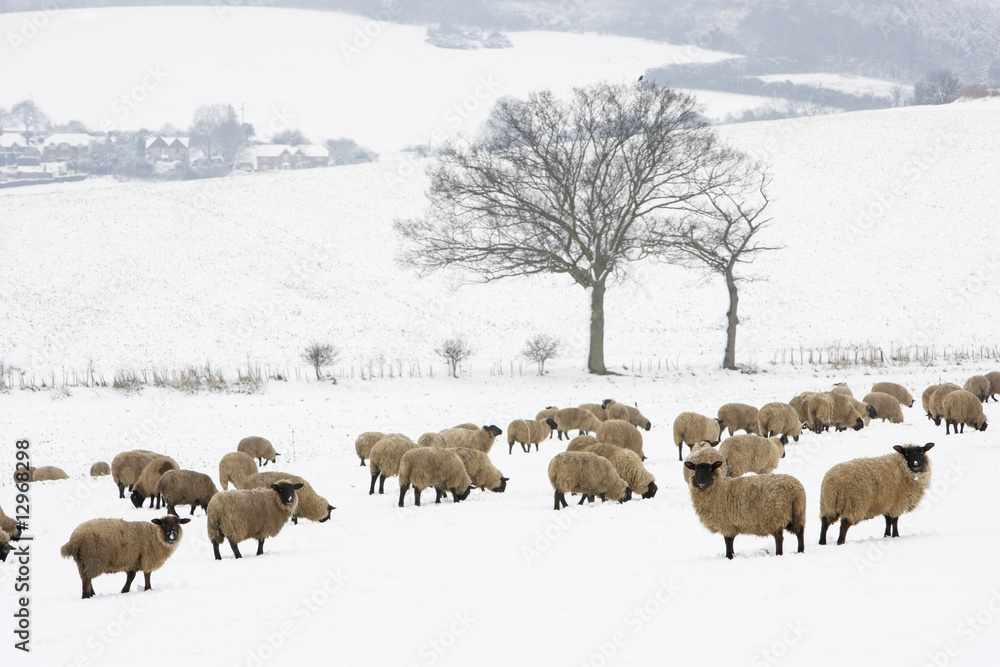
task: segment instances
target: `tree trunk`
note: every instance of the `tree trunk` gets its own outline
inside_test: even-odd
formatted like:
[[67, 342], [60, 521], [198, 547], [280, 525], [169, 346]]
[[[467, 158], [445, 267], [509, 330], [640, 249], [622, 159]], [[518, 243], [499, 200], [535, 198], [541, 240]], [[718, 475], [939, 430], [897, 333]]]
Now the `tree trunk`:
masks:
[[593, 285], [591, 298], [590, 348], [588, 362], [588, 369], [591, 373], [600, 374], [607, 374], [604, 359], [604, 297], [606, 289], [606, 284], [602, 281]]
[[729, 294], [730, 304], [729, 310], [727, 314], [728, 323], [727, 330], [727, 341], [724, 358], [723, 367], [730, 370], [736, 370], [735, 360], [736, 338], [737, 326], [739, 322], [737, 314], [739, 297], [736, 282], [731, 268], [727, 268], [725, 277]]

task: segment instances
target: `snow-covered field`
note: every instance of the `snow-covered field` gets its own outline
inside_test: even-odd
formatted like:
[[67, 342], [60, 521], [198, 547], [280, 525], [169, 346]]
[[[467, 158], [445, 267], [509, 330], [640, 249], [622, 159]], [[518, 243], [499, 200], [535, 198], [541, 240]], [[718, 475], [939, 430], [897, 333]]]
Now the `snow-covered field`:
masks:
[[800, 85], [809, 85], [858, 96], [864, 96], [892, 98], [895, 89], [900, 88], [903, 92], [903, 98], [911, 96], [913, 92], [913, 86], [892, 81], [859, 76], [830, 73], [799, 73], [795, 74], [775, 74], [755, 77], [766, 82], [789, 82]]

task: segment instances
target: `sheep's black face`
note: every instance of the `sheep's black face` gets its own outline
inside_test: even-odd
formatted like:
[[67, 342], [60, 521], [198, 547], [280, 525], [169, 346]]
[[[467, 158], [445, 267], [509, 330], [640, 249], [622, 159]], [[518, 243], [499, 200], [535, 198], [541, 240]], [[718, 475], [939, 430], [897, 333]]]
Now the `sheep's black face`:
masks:
[[926, 468], [926, 452], [934, 447], [934, 443], [928, 443], [924, 446], [911, 446], [905, 447], [897, 445], [893, 449], [903, 455], [906, 460], [907, 467], [911, 472], [918, 473], [924, 472]]
[[10, 553], [11, 549], [10, 545], [8, 543], [0, 544], [0, 561], [5, 562], [8, 554]]
[[141, 508], [146, 498], [141, 494], [137, 491], [133, 491], [130, 497], [131, 501], [136, 508]]
[[191, 522], [189, 518], [180, 519], [173, 516], [169, 515], [159, 519], [153, 519], [151, 522], [159, 527], [165, 542], [172, 545], [178, 541], [180, 537], [180, 525]]
[[984, 431], [987, 429], [988, 423], [985, 421], [984, 421], [981, 426], [978, 430], [980, 431]]
[[647, 421], [646, 422], [644, 426], [644, 430], [648, 432], [651, 428], [651, 422]]
[[644, 499], [649, 499], [654, 497], [658, 489], [657, 485], [653, 482], [650, 482], [645, 493], [643, 493], [641, 497]]
[[601, 404], [601, 408], [606, 410], [613, 400], [614, 399], [604, 399]]
[[685, 462], [685, 466], [690, 469], [694, 470], [694, 475], [691, 480], [691, 484], [699, 489], [704, 490], [708, 488], [714, 483], [716, 470], [722, 465], [722, 461], [717, 461], [712, 463], [704, 462], [695, 464], [691, 462]]
[[486, 430], [493, 434], [494, 437], [499, 437], [502, 433], [502, 429], [494, 425], [490, 425], [486, 427]]
[[871, 405], [867, 405], [867, 413], [870, 419], [878, 418], [877, 410]]
[[280, 497], [282, 504], [289, 506], [293, 505], [295, 502], [295, 490], [302, 488], [303, 483], [293, 484], [290, 482], [280, 482], [270, 486]]
[[457, 501], [462, 501], [468, 498], [474, 486], [468, 486], [463, 493], [459, 493], [454, 491], [453, 492]]
[[510, 479], [502, 476], [498, 487], [492, 489], [492, 491], [498, 493], [502, 493], [506, 491], [507, 481]]
[[324, 518], [318, 519], [320, 523], [328, 521], [331, 517], [331, 514], [332, 510], [336, 509], [336, 508], [330, 505], [328, 505], [327, 509], [327, 513]]
[[548, 425], [550, 429], [554, 430], [558, 430], [558, 426], [556, 422], [552, 419], [547, 417], [546, 422], [547, 426]]
[[853, 425], [853, 430], [857, 431], [861, 430], [864, 426], [864, 424], [863, 419], [859, 417], [856, 421], [854, 427]]

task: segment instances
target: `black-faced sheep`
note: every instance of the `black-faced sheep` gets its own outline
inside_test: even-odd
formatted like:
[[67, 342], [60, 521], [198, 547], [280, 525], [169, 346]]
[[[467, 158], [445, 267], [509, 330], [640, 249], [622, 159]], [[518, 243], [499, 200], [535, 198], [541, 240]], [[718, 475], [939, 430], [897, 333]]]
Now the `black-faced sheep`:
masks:
[[602, 423], [591, 411], [573, 407], [575, 408], [565, 408], [557, 411], [553, 419], [557, 425], [560, 441], [564, 433], [569, 438], [569, 430], [578, 430], [578, 434], [582, 435], [586, 433], [595, 433]]
[[258, 464], [262, 467], [266, 466], [268, 462], [275, 463], [277, 458], [280, 454], [275, 451], [273, 446], [267, 439], [257, 436], [251, 436], [242, 439], [238, 444], [237, 451], [246, 453], [252, 457], [257, 459]]
[[318, 495], [310, 484], [302, 477], [283, 472], [269, 471], [256, 473], [247, 477], [239, 488], [243, 489], [266, 488], [283, 481], [287, 481], [296, 484], [298, 505], [291, 518], [294, 524], [298, 524], [298, 517], [321, 523], [325, 522], [330, 519], [332, 510], [336, 509], [324, 498]]
[[805, 424], [809, 424], [810, 421], [807, 414], [807, 409], [808, 399], [816, 392], [803, 392], [790, 400], [788, 404], [795, 411], [800, 423]]
[[419, 507], [421, 492], [428, 487], [435, 488], [437, 505], [450, 491], [455, 504], [467, 498], [472, 488], [472, 482], [459, 455], [451, 449], [425, 448], [418, 448], [407, 451], [400, 461], [399, 474], [400, 482], [399, 507], [403, 507], [406, 493], [412, 484], [414, 491], [415, 505]]
[[976, 375], [969, 378], [964, 385], [964, 390], [973, 394], [984, 404], [989, 397], [991, 392], [991, 384], [989, 378], [983, 375]]
[[498, 493], [504, 493], [509, 478], [503, 476], [501, 472], [493, 465], [488, 455], [477, 450], [462, 447], [449, 449], [460, 457], [464, 465], [473, 485], [484, 491], [489, 490]]
[[91, 477], [95, 477], [109, 475], [111, 474], [111, 469], [109, 464], [105, 462], [101, 461], [93, 464], [91, 468], [89, 473]]
[[887, 393], [873, 391], [866, 395], [863, 402], [870, 405], [875, 409], [876, 414], [876, 418], [896, 424], [903, 422], [903, 416], [900, 402], [896, 397]]
[[146, 466], [152, 461], [163, 456], [163, 455], [147, 450], [131, 450], [120, 453], [113, 458], [111, 465], [111, 472], [113, 481], [118, 487], [121, 498], [125, 498], [125, 487], [131, 492]]
[[849, 527], [867, 519], [884, 516], [886, 524], [884, 536], [898, 537], [898, 519], [901, 514], [911, 511], [918, 505], [931, 481], [930, 461], [926, 454], [935, 444], [929, 442], [924, 446], [893, 446], [895, 452], [880, 457], [860, 458], [834, 465], [822, 480], [820, 506], [821, 528], [819, 544], [825, 546], [828, 527], [840, 519], [840, 531], [837, 543], [844, 544]]
[[563, 452], [556, 455], [551, 461], [548, 467], [548, 476], [554, 490], [554, 509], [558, 510], [566, 506], [565, 493], [581, 493], [580, 505], [589, 497], [598, 496], [604, 501], [609, 499], [623, 502], [627, 500], [627, 485], [617, 472], [609, 460], [590, 452]]
[[692, 502], [701, 523], [711, 532], [724, 535], [727, 559], [734, 558], [734, 540], [736, 535], [745, 534], [774, 537], [776, 555], [783, 554], [783, 530], [795, 534], [798, 541], [798, 552], [804, 552], [804, 534], [806, 499], [804, 488], [796, 478], [782, 474], [728, 477], [720, 470], [724, 465], [722, 461], [693, 463], [689, 461], [684, 466], [693, 471], [689, 486]]
[[796, 410], [789, 404], [778, 402], [773, 402], [763, 405], [759, 412], [758, 421], [758, 430], [757, 434], [766, 437], [771, 437], [779, 435], [798, 441], [802, 431], [802, 422]]
[[576, 406], [580, 409], [588, 410], [589, 411], [602, 422], [610, 418], [603, 404], [591, 403], [587, 403]]
[[369, 458], [372, 447], [386, 434], [379, 432], [370, 431], [360, 434], [355, 441], [355, 449], [357, 454], [360, 459], [360, 466], [366, 466], [365, 460]]
[[908, 407], [912, 407], [914, 400], [912, 396], [908, 390], [900, 384], [891, 382], [879, 382], [872, 385], [871, 392], [879, 392], [888, 394], [896, 398], [899, 403]]
[[258, 472], [258, 467], [254, 458], [244, 452], [229, 452], [222, 457], [219, 464], [219, 475], [220, 489], [225, 491], [230, 483], [236, 488], [242, 488], [242, 484], [247, 477]]
[[757, 434], [759, 425], [759, 409], [753, 406], [740, 403], [729, 403], [720, 407], [717, 414], [721, 429], [728, 429], [729, 435], [734, 435], [737, 430], [743, 430], [748, 434]]
[[628, 421], [617, 419], [610, 419], [602, 423], [595, 433], [598, 442], [611, 444], [615, 446], [630, 450], [638, 455], [643, 461], [646, 457], [643, 451], [643, 438], [641, 433]]
[[963, 390], [959, 390], [949, 393], [945, 398], [942, 413], [943, 418], [946, 424], [946, 435], [950, 434], [950, 428], [954, 429], [955, 433], [964, 433], [964, 426], [969, 425], [978, 431], [985, 431], [988, 425], [981, 403], [976, 395], [971, 392]]
[[127, 578], [121, 593], [128, 593], [138, 570], [144, 573], [144, 590], [151, 590], [151, 573], [159, 569], [175, 551], [182, 536], [182, 524], [188, 523], [191, 519], [166, 516], [147, 522], [127, 522], [123, 520], [106, 518], [89, 520], [78, 525], [60, 552], [64, 558], [72, 558], [76, 563], [82, 582], [82, 597], [86, 599], [95, 596], [92, 579], [103, 574], [126, 572]]
[[218, 491], [213, 481], [208, 475], [196, 471], [176, 469], [164, 472], [157, 483], [156, 490], [157, 496], [161, 498], [166, 507], [167, 513], [177, 516], [176, 505], [190, 505], [192, 516], [199, 505], [205, 512], [211, 499]]
[[601, 405], [606, 409], [607, 419], [621, 419], [627, 421], [637, 428], [647, 431], [651, 430], [651, 422], [639, 411], [637, 407], [616, 402], [614, 399], [606, 399]]
[[518, 419], [513, 421], [508, 425], [507, 434], [510, 455], [515, 444], [520, 444], [522, 449], [526, 453], [530, 452], [530, 445], [534, 443], [537, 452], [540, 442], [548, 438], [551, 434], [552, 430], [557, 428], [556, 422], [551, 418], [546, 418], [539, 420], [532, 420]]
[[171, 457], [160, 457], [147, 464], [139, 478], [135, 483], [130, 498], [135, 508], [141, 508], [147, 496], [150, 500], [150, 508], [154, 508], [154, 501], [158, 510], [161, 506], [162, 499], [156, 493], [157, 485], [162, 474], [170, 470], [179, 470], [179, 465]]
[[692, 412], [682, 412], [675, 420], [673, 426], [673, 438], [678, 450], [679, 460], [683, 460], [682, 450], [684, 444], [688, 444], [690, 448], [695, 444], [703, 441], [718, 444], [721, 438], [721, 425], [719, 419], [714, 419]]
[[393, 433], [386, 435], [373, 447], [369, 458], [371, 477], [370, 495], [374, 494], [376, 478], [379, 482], [379, 494], [384, 494], [384, 482], [386, 478], [398, 475], [400, 460], [406, 452], [419, 446], [403, 434]]
[[644, 466], [641, 458], [633, 451], [610, 444], [604, 443], [599, 443], [590, 447], [590, 452], [608, 459], [627, 486], [626, 500], [632, 499], [633, 493], [645, 499], [654, 497], [658, 489], [655, 483], [655, 478]]
[[460, 447], [465, 447], [478, 450], [488, 454], [492, 448], [496, 438], [502, 434], [502, 430], [494, 425], [486, 425], [472, 429], [458, 427], [439, 431], [449, 448]]
[[951, 383], [944, 383], [937, 386], [932, 393], [929, 402], [929, 406], [928, 417], [933, 421], [936, 426], [939, 426], [943, 417], [945, 400], [950, 393], [963, 390], [958, 385]]
[[[553, 419], [555, 414], [559, 409], [557, 406], [548, 406], [537, 413], [535, 419], [538, 420]], [[551, 439], [554, 432], [558, 430], [554, 428], [552, 433], [551, 431], [548, 437]]]
[[[702, 442], [694, 445], [685, 461], [695, 464], [702, 463], [714, 463], [717, 461], [723, 463], [721, 468], [722, 474], [728, 476], [728, 470], [716, 446], [708, 442]], [[688, 485], [694, 474], [694, 468], [688, 468], [685, 464], [682, 468], [685, 485]]]
[[866, 425], [865, 419], [875, 417], [874, 409], [862, 403], [843, 393], [829, 392], [828, 396], [832, 397], [833, 409], [831, 425], [835, 427], [838, 432], [849, 429], [860, 430]]
[[256, 539], [258, 543], [257, 556], [263, 555], [264, 540], [278, 534], [295, 512], [298, 504], [296, 490], [302, 487], [302, 483], [281, 482], [262, 489], [235, 490], [218, 492], [209, 503], [207, 525], [209, 539], [212, 543], [215, 560], [222, 560], [219, 548], [223, 540], [227, 538], [235, 558], [242, 558], [237, 543], [249, 539]]
[[766, 438], [751, 434], [728, 437], [719, 444], [719, 452], [728, 470], [726, 474], [730, 477], [739, 477], [749, 472], [760, 474], [770, 473], [777, 467], [780, 461], [785, 455], [785, 445], [788, 441], [785, 436]]
[[831, 394], [825, 393], [814, 393], [809, 395], [805, 401], [806, 423], [809, 429], [818, 434], [829, 429], [833, 422], [833, 418], [834, 402]]

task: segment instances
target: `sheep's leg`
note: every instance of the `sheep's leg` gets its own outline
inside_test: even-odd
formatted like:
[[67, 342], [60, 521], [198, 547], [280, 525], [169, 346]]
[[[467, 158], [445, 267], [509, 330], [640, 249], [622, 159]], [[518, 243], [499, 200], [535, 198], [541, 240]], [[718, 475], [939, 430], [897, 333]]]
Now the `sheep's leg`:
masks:
[[293, 516], [291, 518], [292, 523], [295, 525], [299, 524], [298, 523], [298, 516], [295, 514], [293, 514]]
[[[400, 490], [398, 506], [400, 507], [404, 507], [404, 501], [407, 490], [409, 488], [409, 484], [405, 486], [401, 485]], [[374, 481], [373, 484], [374, 487]]]
[[726, 547], [726, 558], [732, 560], [734, 557], [734, 536], [724, 536]]
[[587, 498], [587, 495], [585, 494], [581, 494], [580, 503], [579, 501], [578, 505], [583, 505]]
[[[194, 515], [197, 504], [193, 504], [192, 503], [191, 508], [190, 516]], [[175, 516], [180, 516], [175, 513], [177, 512], [173, 512]], [[170, 513], [169, 511], [168, 509], [168, 513]]]
[[365, 459], [363, 458], [361, 458], [360, 465], [362, 467], [366, 466]]
[[512, 440], [510, 443], [509, 441], [509, 456], [510, 454], [511, 456], [514, 443]]
[[[950, 435], [950, 428], [951, 424], [950, 420], [945, 420], [946, 426], [946, 435]], [[957, 433], [957, 428], [956, 431]]]
[[777, 556], [783, 555], [783, 530], [779, 529], [774, 535], [775, 545], [775, 552]]
[[373, 473], [371, 477], [371, 484], [370, 488], [369, 495], [373, 495], [375, 492], [375, 487], [376, 481], [378, 477], [378, 471], [373, 467]]
[[119, 489], [120, 494], [120, 498], [125, 498], [125, 492], [124, 494], [125, 487], [124, 483], [123, 483], [119, 481], [117, 484]]
[[679, 461], [683, 461], [682, 450], [683, 452], [683, 443], [678, 443], [678, 459]]
[[384, 484], [386, 477], [384, 473], [380, 473], [379, 478], [379, 494], [382, 495], [384, 494]]
[[624, 501], [628, 501], [632, 499], [632, 489], [629, 487], [627, 487], [624, 499]]
[[821, 517], [821, 532], [819, 540], [819, 545], [826, 545], [826, 541], [827, 533], [830, 523], [825, 517]]
[[885, 524], [885, 528], [884, 537], [891, 537], [892, 520], [891, 516], [888, 514], [884, 514]]
[[435, 494], [436, 498], [435, 500], [435, 504], [440, 504], [441, 500], [443, 494], [439, 488], [435, 487]]
[[127, 571], [127, 576], [125, 584], [121, 592], [126, 593], [130, 592], [130, 589], [137, 572], [135, 570]]
[[150, 504], [149, 508], [154, 510], [155, 494], [150, 496]]
[[236, 542], [230, 539], [228, 541], [234, 554], [234, 557], [238, 559], [242, 557], [240, 551]]
[[134, 492], [134, 484], [130, 484], [128, 487], [128, 491], [131, 493], [133, 490]]
[[[537, 442], [535, 443], [536, 451], [537, 453], [539, 450], [539, 443]], [[529, 444], [526, 451], [529, 452], [530, 452], [530, 444]]]
[[899, 517], [892, 517], [892, 537], [899, 537], [898, 525], [898, 521]]
[[964, 434], [964, 427], [965, 423], [963, 422], [960, 426], [960, 433]]
[[92, 579], [88, 577], [82, 577], [82, 599], [87, 599], [94, 596], [95, 594], [92, 584]]
[[264, 539], [260, 539], [259, 541], [258, 539], [258, 548], [256, 553], [257, 557], [263, 555], [264, 551]]
[[556, 511], [560, 510], [560, 504], [565, 505], [565, 499], [560, 491], [556, 490], [554, 493], [554, 508]]
[[212, 542], [215, 560], [222, 560], [219, 547], [221, 543], [213, 541]]
[[797, 553], [804, 553], [805, 549], [804, 530], [804, 525], [796, 531], [797, 543]]
[[796, 436], [798, 435], [794, 436], [793, 437], [794, 442], [798, 442], [800, 436]]
[[414, 486], [415, 507], [416, 506], [420, 506], [420, 501], [421, 491], [418, 487]]
[[144, 590], [146, 591], [151, 590], [151, 572], [143, 572], [144, 576]]
[[846, 535], [851, 524], [846, 518], [842, 518], [840, 526], [840, 531], [837, 544], [842, 546], [846, 540]]
[[[179, 517], [178, 513], [176, 511], [176, 506], [170, 503], [167, 503], [167, 513]], [[194, 510], [194, 505], [192, 505], [192, 509], [191, 513], [193, 516]]]

